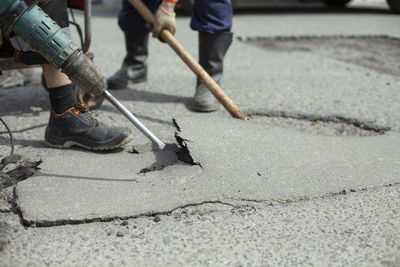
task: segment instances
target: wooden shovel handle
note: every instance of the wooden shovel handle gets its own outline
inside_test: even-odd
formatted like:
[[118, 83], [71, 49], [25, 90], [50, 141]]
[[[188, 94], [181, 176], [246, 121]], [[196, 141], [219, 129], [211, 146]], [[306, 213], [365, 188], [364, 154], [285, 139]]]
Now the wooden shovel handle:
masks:
[[[231, 115], [236, 118], [244, 119], [247, 117], [232, 100], [210, 76], [194, 58], [187, 51], [176, 39], [169, 31], [165, 29], [161, 31], [160, 36], [176, 53], [196, 75], [198, 78], [209, 90]], [[145, 6], [141, 0], [128, 0], [147, 22], [153, 25], [155, 24], [155, 18], [152, 12]]]

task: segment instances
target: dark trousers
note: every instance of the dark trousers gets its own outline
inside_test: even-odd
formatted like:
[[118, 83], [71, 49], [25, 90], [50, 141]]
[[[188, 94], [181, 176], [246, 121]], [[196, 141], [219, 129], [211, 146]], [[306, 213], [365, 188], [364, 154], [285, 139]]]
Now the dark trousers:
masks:
[[68, 14], [67, 5], [67, 1], [65, 0], [49, 0], [48, 2], [38, 4], [38, 6], [42, 8], [44, 12], [48, 14], [61, 28], [64, 28], [69, 26]]
[[[230, 32], [232, 25], [232, 9], [231, 0], [195, 0], [195, 3], [190, 26], [193, 30], [215, 34], [223, 32]], [[139, 34], [149, 32], [145, 25], [145, 21], [135, 9], [127, 0], [123, 0], [123, 7], [119, 14], [119, 27], [125, 32], [129, 34]], [[144, 4], [154, 13], [155, 13], [160, 3], [160, 0], [143, 0]]]

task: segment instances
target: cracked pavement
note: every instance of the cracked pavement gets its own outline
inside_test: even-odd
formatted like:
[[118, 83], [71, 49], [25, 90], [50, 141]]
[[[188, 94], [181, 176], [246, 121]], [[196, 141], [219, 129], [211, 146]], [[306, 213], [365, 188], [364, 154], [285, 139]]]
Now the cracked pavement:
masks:
[[106, 265], [176, 266], [211, 265], [245, 266], [332, 265], [398, 266], [400, 262], [400, 240], [399, 209], [400, 185], [364, 191], [351, 192], [333, 197], [315, 199], [284, 204], [272, 203], [253, 203], [241, 208], [233, 208], [228, 205], [208, 204], [176, 210], [167, 215], [112, 221], [50, 227], [22, 228], [15, 216], [5, 215], [8, 219], [2, 219], [12, 226], [9, 237], [13, 241], [5, 247], [0, 255], [1, 262], [7, 266], [40, 265], [53, 265], [62, 266], [87, 264], [91, 266]]
[[[337, 137], [302, 134], [296, 131], [267, 126], [263, 123], [257, 123], [228, 118], [204, 118], [196, 120], [185, 118], [175, 120], [181, 131], [176, 133], [182, 146], [188, 149], [189, 156], [193, 165], [177, 161], [176, 151], [150, 151], [145, 153], [133, 154], [128, 152], [87, 155], [87, 152], [73, 151], [65, 151], [62, 156], [47, 157], [33, 176], [17, 185], [17, 203], [26, 224], [47, 225], [70, 222], [80, 222], [102, 219], [135, 217], [148, 214], [167, 213], [171, 210], [189, 203], [198, 203], [217, 200], [223, 202], [245, 199], [262, 201], [277, 200], [294, 200], [306, 197], [310, 198], [339, 193], [345, 188], [353, 189], [400, 183], [400, 155], [399, 134], [393, 133], [370, 137]], [[198, 131], [206, 128], [210, 125], [220, 135], [212, 135], [207, 131]], [[157, 166], [164, 166], [157, 171]], [[101, 161], [101, 169], [97, 166]], [[144, 165], [147, 171], [143, 171]]]
[[[152, 40], [150, 44], [149, 81], [112, 93], [168, 145], [163, 152], [154, 150], [148, 140], [137, 131], [134, 142], [116, 153], [91, 153], [79, 149], [69, 150], [47, 149], [42, 140], [48, 114], [47, 94], [38, 83], [0, 91], [0, 114], [14, 132], [17, 154], [22, 155], [22, 161], [6, 168], [9, 173], [25, 162], [40, 163], [32, 176], [0, 191], [0, 260], [5, 266], [40, 265], [264, 265], [343, 265], [396, 266], [400, 264], [400, 188], [399, 134], [400, 122], [398, 61], [384, 58], [400, 55], [400, 47], [392, 53], [375, 53], [380, 60], [398, 69], [392, 72], [367, 65], [335, 58], [328, 54], [296, 48], [296, 41], [277, 50], [261, 48], [236, 39], [227, 55], [222, 87], [250, 118], [248, 122], [232, 119], [224, 109], [211, 114], [201, 114], [190, 111], [195, 78], [167, 47]], [[234, 29], [236, 36], [264, 37], [271, 41], [277, 36], [333, 36], [389, 36], [400, 39], [400, 17], [379, 9], [321, 13], [296, 11], [279, 13], [240, 12], [235, 16]], [[92, 50], [97, 64], [107, 77], [117, 69], [123, 57], [123, 40], [115, 19], [117, 9], [96, 8], [94, 14]], [[178, 17], [177, 39], [196, 57], [196, 34], [188, 30], [189, 17]], [[93, 113], [103, 122], [117, 126], [128, 126], [128, 122], [108, 102]], [[0, 155], [5, 156], [9, 152], [8, 137], [3, 131], [0, 135]], [[165, 64], [175, 66], [172, 75], [170, 68], [164, 68]], [[105, 40], [100, 31], [108, 32], [109, 36]], [[345, 51], [351, 53], [350, 44]], [[372, 27], [365, 27], [366, 20]]]

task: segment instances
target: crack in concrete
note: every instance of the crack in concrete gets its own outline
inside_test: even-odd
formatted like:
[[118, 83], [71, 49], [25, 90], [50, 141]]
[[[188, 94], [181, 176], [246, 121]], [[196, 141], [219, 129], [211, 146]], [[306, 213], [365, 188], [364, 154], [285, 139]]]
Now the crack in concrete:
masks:
[[326, 116], [322, 116], [310, 114], [303, 114], [294, 112], [280, 111], [269, 111], [261, 112], [253, 110], [249, 110], [247, 113], [249, 118], [256, 116], [263, 116], [275, 118], [293, 119], [302, 120], [313, 122], [319, 121], [329, 123], [327, 122], [341, 123], [349, 125], [367, 131], [371, 131], [377, 134], [377, 135], [381, 135], [391, 130], [390, 127], [379, 126], [372, 123], [366, 122], [353, 118], [348, 118], [341, 116], [334, 115]]
[[[13, 208], [13, 212], [19, 216], [21, 224], [25, 227], [51, 227], [67, 225], [74, 225], [99, 222], [108, 222], [116, 220], [122, 220], [152, 217], [163, 215], [169, 216], [174, 212], [178, 210], [193, 207], [197, 207], [209, 204], [218, 204], [228, 206], [235, 210], [246, 208], [253, 208], [252, 203], [257, 203], [272, 206], [275, 204], [282, 205], [305, 201], [321, 199], [363, 191], [369, 191], [380, 188], [400, 185], [400, 183], [389, 183], [389, 184], [369, 186], [370, 187], [361, 187], [353, 189], [345, 189], [339, 192], [328, 193], [324, 195], [309, 197], [305, 196], [292, 199], [272, 199], [260, 200], [241, 198], [238, 199], [234, 198], [225, 198], [222, 200], [208, 200], [196, 203], [188, 203], [174, 208], [167, 211], [157, 211], [138, 214], [131, 216], [124, 216], [102, 217], [89, 219], [73, 220], [75, 219], [67, 220], [47, 221], [45, 220], [36, 222], [24, 219], [22, 212], [16, 203], [17, 201], [17, 195], [14, 188]], [[245, 203], [233, 204], [229, 201], [243, 202]], [[216, 210], [211, 212], [217, 212]]]
[[16, 186], [14, 186], [13, 189], [13, 194], [11, 204], [11, 212], [15, 215], [19, 217], [19, 221], [22, 226], [26, 227], [26, 225], [21, 211], [17, 203], [17, 199], [18, 197], [16, 191]]
[[[101, 222], [108, 222], [116, 220], [121, 220], [134, 219], [141, 218], [154, 217], [158, 215], [171, 215], [171, 213], [177, 210], [186, 208], [191, 207], [195, 207], [207, 204], [217, 204], [226, 205], [235, 208], [235, 205], [218, 200], [213, 201], [205, 201], [197, 203], [189, 203], [172, 209], [167, 211], [164, 211], [143, 213], [131, 216], [121, 216], [105, 217], [101, 217], [89, 219], [85, 219], [75, 220], [73, 219], [69, 220], [65, 220], [47, 221], [45, 220], [36, 222], [25, 219], [22, 212], [18, 206], [15, 213], [19, 216], [21, 220], [21, 224], [26, 227], [51, 227], [67, 225], [73, 225], [90, 223]], [[15, 192], [14, 191], [15, 196], [14, 200], [16, 204], [17, 198]]]
[[180, 131], [181, 133], [181, 129], [177, 122], [175, 118], [172, 119], [173, 124], [179, 133]]
[[376, 185], [364, 187], [360, 187], [351, 189], [343, 189], [342, 191], [329, 193], [323, 195], [308, 197], [310, 196], [303, 196], [291, 199], [277, 199], [259, 200], [242, 198], [238, 199], [233, 198], [223, 199], [225, 200], [240, 201], [254, 203], [259, 203], [263, 204], [272, 205], [275, 203], [284, 205], [285, 204], [295, 203], [298, 202], [322, 199], [338, 196], [342, 195], [346, 195], [352, 193], [363, 191], [369, 191], [374, 190], [385, 187], [391, 187], [393, 186], [400, 185], [400, 181], [399, 183], [395, 182], [397, 183], [392, 183], [380, 185]]
[[173, 123], [176, 128], [177, 131], [175, 133], [175, 138], [180, 148], [181, 149], [177, 152], [177, 156], [179, 160], [188, 164], [193, 165], [197, 165], [203, 168], [200, 162], [194, 160], [191, 154], [187, 145], [188, 144], [186, 143], [191, 141], [187, 139], [185, 139], [178, 134], [182, 131], [180, 127], [175, 119], [173, 119]]

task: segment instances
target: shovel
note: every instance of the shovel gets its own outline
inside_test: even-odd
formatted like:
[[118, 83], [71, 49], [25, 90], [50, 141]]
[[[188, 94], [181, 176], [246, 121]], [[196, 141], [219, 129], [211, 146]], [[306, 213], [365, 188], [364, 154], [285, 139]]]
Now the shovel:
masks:
[[[167, 43], [186, 64], [195, 74], [197, 77], [208, 89], [225, 108], [234, 118], [244, 119], [247, 117], [232, 100], [220, 87], [201, 66], [188, 52], [175, 38], [169, 31], [164, 29], [160, 34], [160, 38]], [[155, 18], [152, 12], [145, 6], [141, 0], [128, 0], [131, 4], [141, 15], [148, 23], [154, 25], [155, 23]]]

